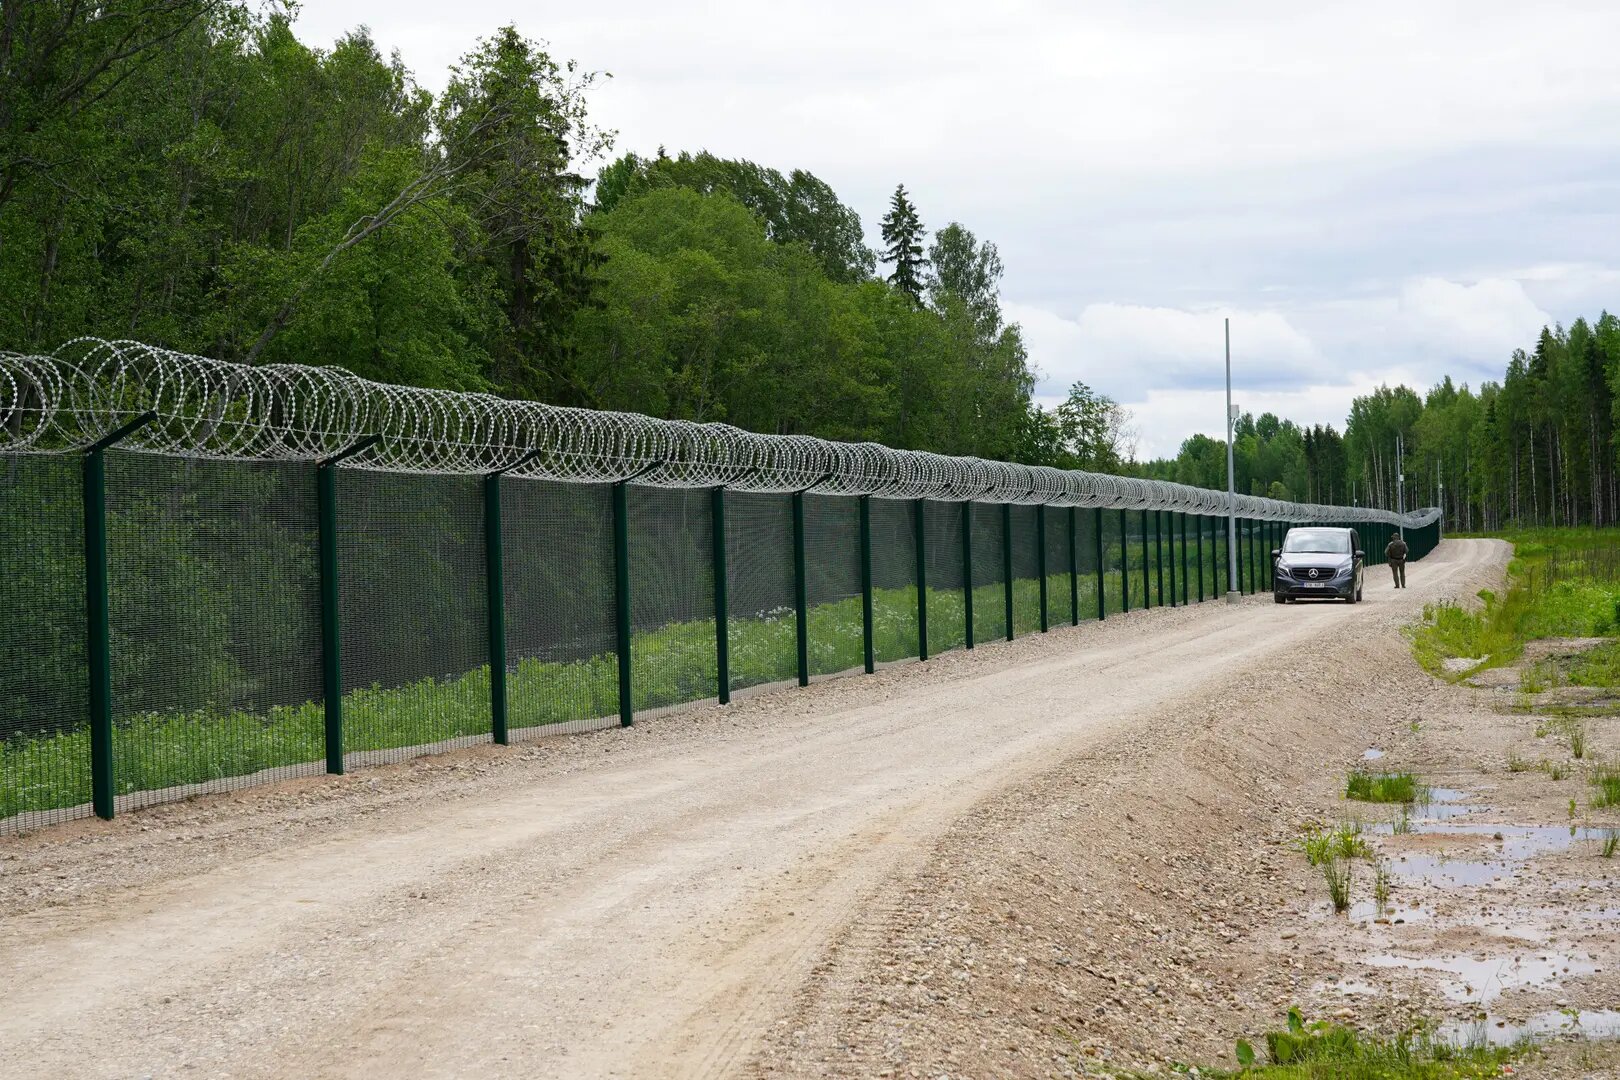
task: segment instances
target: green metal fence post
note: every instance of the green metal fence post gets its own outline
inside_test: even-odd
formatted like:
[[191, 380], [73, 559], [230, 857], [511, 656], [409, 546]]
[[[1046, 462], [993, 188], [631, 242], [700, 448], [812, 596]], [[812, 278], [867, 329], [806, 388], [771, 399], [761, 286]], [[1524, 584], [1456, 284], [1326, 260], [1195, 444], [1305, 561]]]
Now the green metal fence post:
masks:
[[799, 686], [804, 687], [809, 685], [807, 569], [806, 565], [804, 492], [798, 491], [791, 494], [792, 528], [796, 624], [797, 676]]
[[1143, 509], [1141, 513], [1142, 536], [1143, 580], [1143, 602], [1141, 606], [1145, 611], [1152, 608], [1152, 581], [1149, 550], [1149, 534], [1148, 523], [1150, 511]]
[[808, 628], [808, 588], [805, 531], [805, 517], [804, 496], [832, 478], [834, 473], [826, 473], [813, 484], [791, 494], [793, 556], [794, 566], [798, 684], [802, 687], [809, 685]]
[[1192, 597], [1193, 551], [1188, 542], [1188, 520], [1191, 515], [1182, 514], [1180, 522], [1181, 537], [1182, 595], [1183, 604], [1189, 606], [1193, 603]]
[[914, 502], [914, 525], [915, 535], [919, 660], [924, 661], [928, 660], [927, 632], [927, 574], [925, 514], [925, 500], [919, 499]]
[[1099, 621], [1106, 617], [1105, 558], [1105, 544], [1103, 532], [1103, 510], [1099, 506], [1094, 513], [1096, 565], [1096, 585], [1097, 617]]
[[719, 704], [724, 705], [730, 703], [729, 678], [729, 626], [724, 508], [725, 510], [725, 487], [721, 485], [711, 489], [711, 527], [713, 543], [713, 585], [717, 672], [717, 695]]
[[1119, 512], [1121, 547], [1121, 562], [1122, 612], [1128, 613], [1130, 609], [1129, 600], [1129, 580], [1130, 576], [1128, 567], [1129, 555], [1128, 528], [1128, 511], [1122, 507]]
[[1047, 536], [1045, 503], [1036, 506], [1038, 555], [1040, 626], [1041, 633], [1045, 633], [1049, 631], [1048, 604], [1047, 557], [1046, 550]]
[[620, 725], [627, 728], [633, 724], [633, 701], [631, 687], [631, 640], [628, 529], [627, 481], [619, 481], [612, 486], [612, 504], [615, 581], [615, 616]]
[[[1165, 512], [1161, 510], [1153, 510], [1153, 580], [1157, 583], [1158, 595], [1158, 606], [1165, 607]], [[1176, 606], [1176, 590], [1171, 579], [1170, 598], [1170, 607]]]
[[964, 580], [965, 649], [971, 650], [975, 648], [973, 562], [972, 557], [973, 507], [972, 500], [967, 500], [962, 503], [962, 569]]
[[503, 551], [502, 547], [501, 472], [492, 472], [485, 477], [484, 490], [487, 617], [492, 723], [492, 741], [498, 745], [508, 745], [507, 657], [505, 631]]
[[874, 610], [871, 528], [870, 523], [870, 496], [864, 495], [859, 498], [858, 511], [864, 654], [864, 669], [867, 674], [875, 673]]
[[504, 474], [537, 457], [542, 451], [537, 448], [526, 453], [506, 467], [486, 474], [484, 484], [485, 569], [486, 573], [488, 649], [489, 653], [492, 729], [492, 741], [498, 745], [509, 745], [506, 636], [505, 627], [504, 566], [502, 527], [501, 481]]
[[[1168, 525], [1170, 560], [1169, 558], [1170, 606], [1175, 607], [1179, 605], [1179, 597], [1177, 568], [1178, 558], [1176, 552], [1176, 515], [1172, 512], [1168, 512]], [[1161, 510], [1160, 514], [1162, 518], [1167, 512]]]
[[327, 772], [338, 776], [345, 772], [343, 740], [340, 603], [336, 481], [338, 464], [380, 441], [380, 435], [371, 435], [317, 464], [318, 518], [318, 546], [322, 627], [322, 655], [324, 730]]
[[1005, 638], [1009, 641], [1014, 640], [1014, 603], [1011, 509], [1011, 503], [1002, 503], [1002, 522]]
[[634, 701], [632, 679], [632, 645], [628, 489], [632, 481], [662, 466], [664, 462], [659, 459], [612, 485], [612, 505], [615, 583], [615, 620], [620, 727], [631, 727], [634, 722]]
[[127, 422], [88, 447], [82, 463], [82, 499], [86, 595], [86, 615], [92, 802], [93, 810], [97, 817], [109, 820], [115, 816], [116, 791], [111, 666], [109, 566], [106, 509], [105, 450], [157, 418], [155, 412], [145, 412]]
[[1080, 620], [1079, 611], [1078, 550], [1078, 512], [1075, 506], [1071, 505], [1067, 508], [1068, 526], [1068, 548], [1072, 625], [1078, 625]]

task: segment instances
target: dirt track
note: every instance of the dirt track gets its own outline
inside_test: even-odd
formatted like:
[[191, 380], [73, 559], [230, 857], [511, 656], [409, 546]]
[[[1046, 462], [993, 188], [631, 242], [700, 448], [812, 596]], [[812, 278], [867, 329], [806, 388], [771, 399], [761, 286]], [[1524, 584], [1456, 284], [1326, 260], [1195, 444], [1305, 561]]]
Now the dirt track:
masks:
[[[407, 766], [196, 802], [0, 843], [0, 1076], [708, 1076], [743, 1072], [813, 979], [831, 944], [883, 913], [866, 906], [925, 865], [939, 840], [968, 811], [1068, 759], [1108, 746], [1121, 759], [1139, 752], [1129, 733], [1151, 720], [1160, 732], [1198, 724], [1187, 704], [1219, 695], [1263, 724], [1269, 675], [1285, 681], [1322, 662], [1311, 647], [1356, 627], [1385, 636], [1422, 606], [1502, 564], [1503, 544], [1460, 540], [1414, 566], [1406, 593], [1392, 592], [1384, 568], [1369, 569], [1366, 605], [1275, 607], [1268, 598], [1138, 614], [741, 703], [518, 750], [468, 752]], [[1356, 651], [1341, 649], [1330, 662], [1356, 664]]]

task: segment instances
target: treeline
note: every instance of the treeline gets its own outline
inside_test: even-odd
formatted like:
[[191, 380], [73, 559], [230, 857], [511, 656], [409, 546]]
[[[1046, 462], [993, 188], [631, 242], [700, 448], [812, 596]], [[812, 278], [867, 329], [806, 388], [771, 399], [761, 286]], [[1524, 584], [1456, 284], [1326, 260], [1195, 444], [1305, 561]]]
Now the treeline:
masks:
[[1019, 327], [1005, 323], [997, 294], [1003, 267], [995, 247], [955, 222], [930, 234], [902, 187], [883, 221], [885, 277], [856, 214], [817, 176], [697, 153], [611, 156], [614, 135], [591, 122], [587, 98], [598, 76], [504, 27], [462, 59], [438, 96], [424, 90], [398, 56], [384, 58], [363, 28], [323, 50], [297, 40], [283, 7], [210, 0], [33, 0], [0, 15], [0, 296], [0, 349], [45, 351], [80, 335], [135, 339], [225, 359], [337, 365], [369, 378], [829, 437], [988, 457], [1081, 459], [1107, 438], [1083, 426], [1107, 415], [1088, 392], [1062, 418], [1031, 409], [1032, 374]]
[[[1476, 391], [1447, 377], [1423, 394], [1407, 386], [1386, 387], [1354, 400], [1342, 437], [1330, 425], [1305, 429], [1271, 415], [1241, 417], [1236, 428], [1235, 467], [1239, 491], [1282, 498], [1396, 508], [1403, 474], [1405, 507], [1442, 506], [1447, 529], [1476, 530], [1539, 525], [1611, 525], [1620, 520], [1620, 490], [1616, 478], [1615, 427], [1620, 406], [1620, 320], [1605, 311], [1594, 323], [1580, 318], [1568, 327], [1544, 327], [1531, 351], [1514, 350], [1501, 381], [1486, 381]], [[1225, 485], [1224, 444], [1197, 434], [1184, 442], [1176, 459], [1151, 462], [1144, 466], [1149, 475], [1207, 486]]]

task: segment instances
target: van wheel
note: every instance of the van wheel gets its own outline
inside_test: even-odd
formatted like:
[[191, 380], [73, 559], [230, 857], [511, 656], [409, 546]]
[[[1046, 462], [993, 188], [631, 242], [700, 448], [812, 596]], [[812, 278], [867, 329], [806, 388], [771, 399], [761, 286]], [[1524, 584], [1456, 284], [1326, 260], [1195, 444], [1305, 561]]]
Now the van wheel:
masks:
[[1274, 602], [1277, 604], [1282, 604], [1286, 603], [1286, 599], [1285, 595], [1279, 592], [1274, 592]]

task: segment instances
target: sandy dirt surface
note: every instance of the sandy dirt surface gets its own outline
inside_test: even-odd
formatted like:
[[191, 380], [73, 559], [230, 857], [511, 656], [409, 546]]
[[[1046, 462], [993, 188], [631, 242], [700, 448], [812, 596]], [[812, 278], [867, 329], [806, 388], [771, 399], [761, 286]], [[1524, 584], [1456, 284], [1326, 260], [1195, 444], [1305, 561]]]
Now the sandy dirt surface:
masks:
[[1311, 985], [1297, 939], [1269, 938], [1275, 923], [1316, 898], [1280, 838], [1342, 778], [1342, 759], [1426, 716], [1425, 695], [1449, 691], [1412, 667], [1397, 632], [1429, 598], [1467, 594], [1500, 576], [1504, 545], [1463, 540], [1416, 564], [1403, 594], [1373, 567], [1361, 607], [1245, 603], [1148, 612], [646, 723], [509, 750], [483, 748], [397, 766], [216, 797], [0, 841], [0, 1076], [370, 1076], [1049, 1075], [1085, 1069], [1089, 1061], [1145, 1062], [1219, 1054], [1228, 1031], [1242, 1031]]

